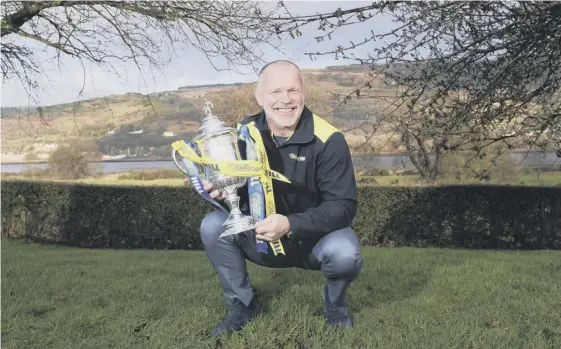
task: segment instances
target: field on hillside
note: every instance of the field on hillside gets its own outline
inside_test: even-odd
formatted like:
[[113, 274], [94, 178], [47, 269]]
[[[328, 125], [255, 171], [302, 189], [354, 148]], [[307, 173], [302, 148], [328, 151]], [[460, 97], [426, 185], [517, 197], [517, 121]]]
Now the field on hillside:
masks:
[[324, 278], [321, 273], [294, 269], [273, 270], [248, 263], [251, 280], [265, 309], [264, 313], [240, 332], [215, 339], [207, 336], [208, 332], [227, 312], [215, 273], [203, 251], [92, 250], [40, 245], [4, 240], [2, 244], [2, 349], [171, 348], [217, 348], [240, 349], [296, 348], [309, 349], [321, 348], [448, 349], [486, 348], [501, 349], [557, 349], [561, 347], [561, 277], [561, 255], [559, 251], [530, 251], [526, 252], [398, 248], [363, 248], [364, 262], [362, 273], [349, 290], [350, 308], [354, 315], [355, 327], [346, 331], [331, 331], [324, 325], [321, 294]]
[[[143, 130], [143, 134], [161, 136], [164, 131], [176, 133], [191, 133], [196, 131], [204, 114], [203, 110], [204, 98], [208, 98], [213, 102], [215, 113], [230, 123], [257, 110], [251, 84], [242, 84], [238, 86], [227, 86], [196, 88], [185, 88], [157, 93], [147, 96], [136, 93], [116, 95], [68, 104], [42, 107], [40, 111], [35, 108], [16, 111], [11, 108], [3, 108], [2, 128], [1, 132], [3, 152], [31, 152], [36, 151], [31, 145], [53, 143], [73, 137], [83, 139], [98, 139], [110, 137], [107, 132], [129, 132]], [[306, 103], [311, 109], [335, 124], [343, 130], [353, 129], [346, 133], [347, 140], [352, 144], [369, 143], [378, 147], [385, 145], [384, 151], [395, 151], [385, 135], [377, 136], [368, 141], [364, 137], [369, 135], [373, 120], [384, 113], [384, 106], [382, 102], [371, 100], [353, 101], [345, 106], [337, 107], [339, 102], [332, 99], [334, 93], [349, 94], [365, 79], [365, 75], [354, 72], [329, 71], [321, 70], [305, 70], [308, 87]], [[375, 91], [384, 94], [395, 92], [381, 81], [373, 86]]]
[[[78, 102], [71, 104], [53, 106], [44, 108], [40, 115], [35, 109], [18, 116], [4, 117], [2, 121], [2, 147], [5, 151], [14, 149], [18, 150], [33, 143], [48, 143], [71, 137], [92, 138], [96, 139], [107, 135], [109, 131], [132, 125], [146, 126], [148, 132], [157, 130], [150, 130], [148, 126], [156, 127], [161, 124], [166, 130], [173, 131], [191, 132], [198, 128], [199, 122], [196, 117], [202, 118], [203, 101], [198, 96], [217, 89], [199, 89], [195, 97], [191, 91], [181, 91], [165, 92], [148, 97], [138, 94], [128, 94]], [[185, 116], [174, 118], [169, 116], [179, 114]]]

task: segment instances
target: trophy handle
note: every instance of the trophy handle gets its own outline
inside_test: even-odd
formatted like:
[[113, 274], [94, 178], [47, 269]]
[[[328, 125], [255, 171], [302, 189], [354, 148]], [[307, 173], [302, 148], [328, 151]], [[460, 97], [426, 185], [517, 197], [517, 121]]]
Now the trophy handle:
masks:
[[175, 164], [185, 175], [190, 176], [188, 172], [180, 165], [176, 157], [177, 150], [175, 149], [173, 149], [172, 152], [172, 157]]

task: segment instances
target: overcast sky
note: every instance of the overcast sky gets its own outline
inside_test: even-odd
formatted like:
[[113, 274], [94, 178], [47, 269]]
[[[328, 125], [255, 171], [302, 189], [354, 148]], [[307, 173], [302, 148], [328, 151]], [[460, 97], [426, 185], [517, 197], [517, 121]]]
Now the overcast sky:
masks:
[[[86, 64], [85, 81], [83, 67], [78, 61], [66, 58], [62, 58], [63, 66], [54, 66], [47, 70], [49, 81], [42, 81], [44, 88], [40, 93], [38, 105], [52, 105], [114, 94], [135, 93], [147, 93], [174, 90], [181, 86], [222, 83], [247, 82], [255, 81], [256, 75], [252, 72], [242, 75], [226, 71], [216, 71], [203, 54], [194, 49], [187, 49], [181, 53], [164, 72], [157, 71], [140, 73], [134, 66], [121, 67], [123, 77], [119, 78], [91, 64]], [[304, 53], [309, 52], [333, 50], [338, 44], [348, 45], [348, 40], [342, 36], [347, 36], [356, 42], [364, 39], [372, 28], [375, 32], [386, 31], [392, 26], [389, 18], [382, 17], [338, 30], [332, 41], [317, 42], [312, 38], [320, 33], [309, 29], [302, 32], [302, 37], [284, 42], [282, 48], [284, 54], [273, 52], [265, 56], [266, 61], [281, 58], [290, 59], [304, 68], [321, 68], [332, 65], [349, 64], [349, 61], [337, 60], [332, 56], [323, 56], [312, 62]], [[333, 11], [339, 7], [346, 9], [372, 3], [371, 1], [346, 2], [336, 1], [284, 1], [292, 14], [309, 14]], [[35, 105], [35, 102], [29, 100], [19, 81], [13, 80], [2, 83], [2, 107], [15, 106]], [[367, 50], [371, 50], [373, 46], [371, 45], [359, 51], [365, 57]], [[79, 93], [83, 86], [84, 90], [81, 97]]]

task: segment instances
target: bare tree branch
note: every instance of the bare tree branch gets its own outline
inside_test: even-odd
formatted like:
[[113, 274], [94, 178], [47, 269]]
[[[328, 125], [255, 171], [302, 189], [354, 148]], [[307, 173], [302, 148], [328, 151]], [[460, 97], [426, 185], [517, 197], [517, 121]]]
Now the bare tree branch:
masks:
[[[59, 62], [61, 54], [92, 63], [119, 74], [113, 64], [131, 62], [142, 72], [146, 68], [162, 69], [171, 59], [162, 55], [178, 48], [194, 48], [205, 54], [216, 69], [236, 70], [241, 67], [249, 67], [255, 70], [263, 63], [261, 59], [262, 53], [256, 49], [257, 45], [267, 45], [275, 50], [277, 38], [272, 21], [279, 6], [266, 10], [258, 3], [246, 1], [235, 2], [179, 1], [46, 1], [38, 2], [16, 1], [3, 1], [1, 7], [2, 12], [1, 29], [3, 44], [2, 74], [4, 79], [19, 79], [29, 93], [39, 88], [38, 79], [42, 74], [44, 62], [38, 56], [38, 49], [29, 44], [35, 42], [56, 52]], [[227, 68], [220, 68], [212, 61], [217, 58], [224, 58]]]
[[[398, 133], [411, 160], [424, 176], [435, 177], [441, 154], [453, 151], [471, 151], [478, 155], [485, 147], [496, 146], [497, 151], [517, 149], [560, 149], [561, 105], [561, 2], [477, 2], [457, 1], [453, 2], [379, 2], [370, 6], [338, 11], [330, 16], [321, 15], [307, 16], [285, 21], [282, 32], [302, 31], [302, 26], [317, 22], [330, 40], [333, 30], [354, 23], [377, 20], [381, 15], [393, 17], [395, 27], [379, 32], [365, 30], [362, 37], [352, 37], [347, 43], [337, 42], [327, 43], [331, 47], [319, 52], [306, 52], [311, 57], [329, 55], [358, 64], [370, 70], [370, 79], [350, 93], [336, 95], [344, 104], [354, 99], [382, 99], [387, 102], [383, 124], [379, 123], [374, 132]], [[397, 89], [395, 95], [381, 98], [371, 85], [378, 79], [391, 82]], [[381, 41], [386, 43], [380, 47], [373, 47], [367, 54], [355, 55], [356, 50]], [[318, 37], [319, 43], [326, 37]]]

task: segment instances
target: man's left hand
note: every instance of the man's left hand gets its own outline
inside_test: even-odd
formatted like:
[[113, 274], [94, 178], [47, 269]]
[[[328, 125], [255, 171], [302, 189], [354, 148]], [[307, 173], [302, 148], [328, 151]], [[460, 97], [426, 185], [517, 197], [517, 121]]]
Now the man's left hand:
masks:
[[285, 235], [290, 232], [290, 224], [288, 219], [286, 216], [279, 214], [273, 214], [263, 220], [258, 222], [255, 224], [256, 238], [262, 240], [269, 241], [273, 241], [279, 239]]

